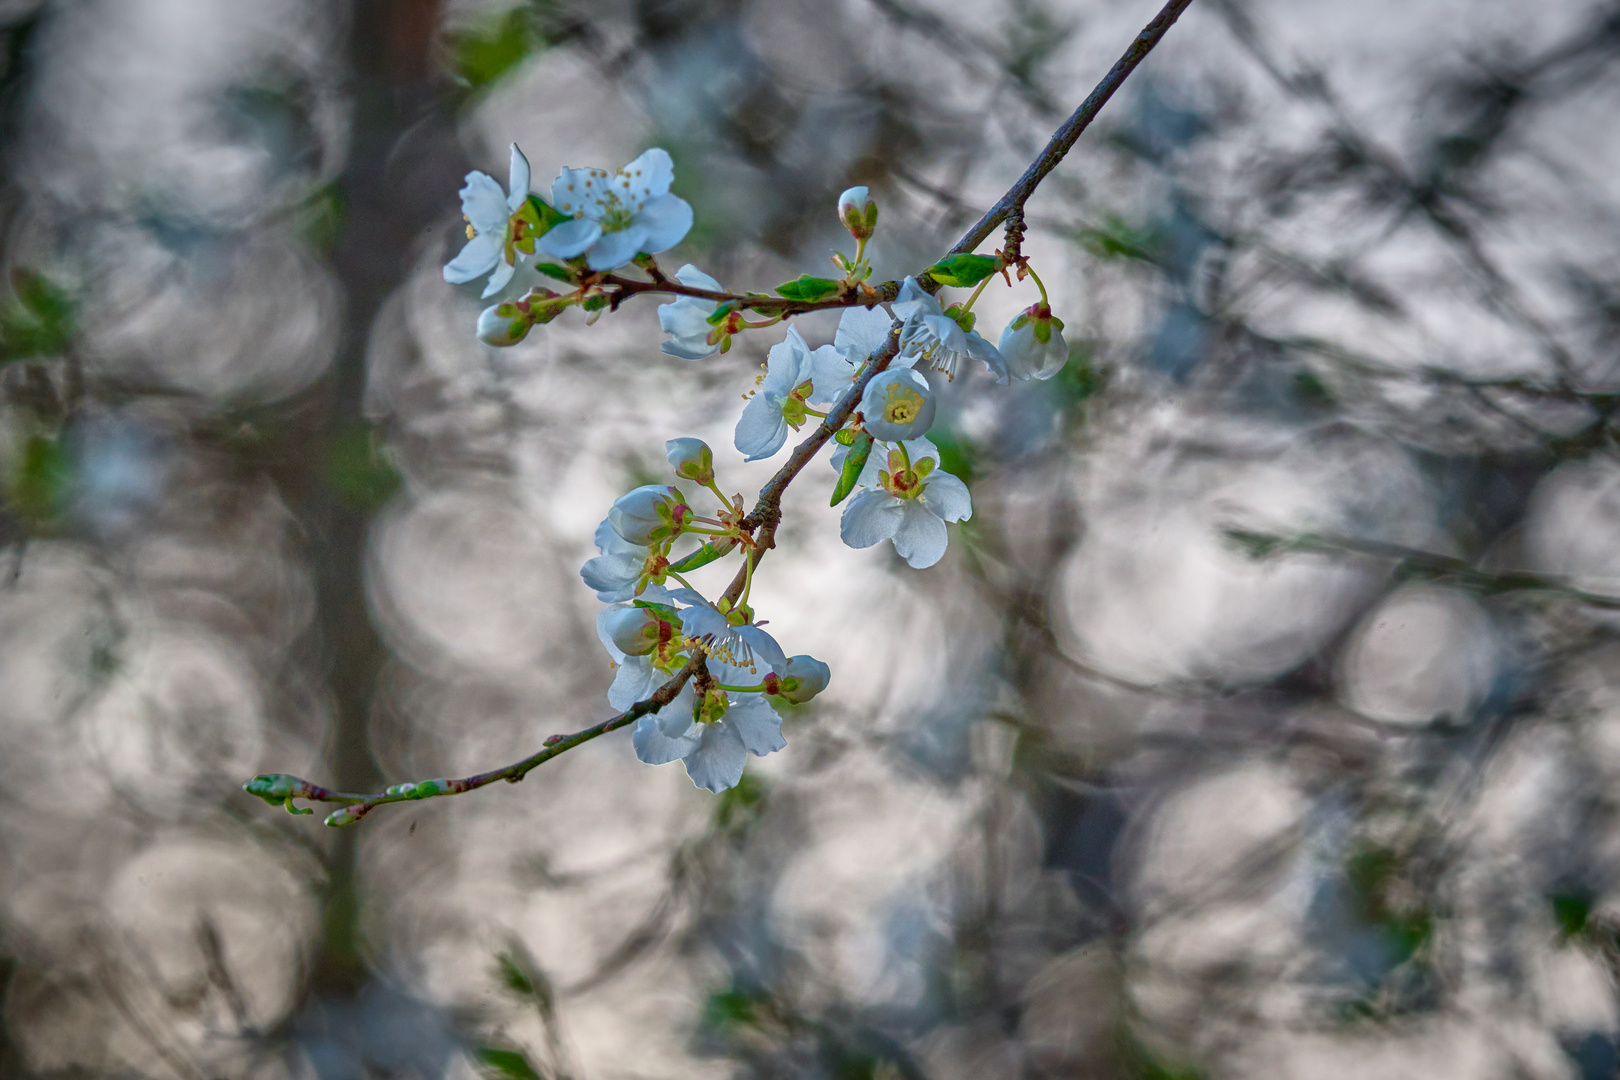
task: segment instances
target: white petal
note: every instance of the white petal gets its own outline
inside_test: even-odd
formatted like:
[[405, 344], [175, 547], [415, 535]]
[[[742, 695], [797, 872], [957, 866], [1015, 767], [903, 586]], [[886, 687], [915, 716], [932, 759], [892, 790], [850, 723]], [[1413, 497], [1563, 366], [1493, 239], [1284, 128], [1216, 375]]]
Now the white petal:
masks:
[[866, 488], [855, 493], [848, 501], [840, 521], [840, 535], [845, 544], [853, 548], [866, 548], [892, 537], [902, 522], [902, 501], [879, 488]]
[[770, 634], [757, 626], [745, 625], [736, 628], [735, 635], [752, 650], [758, 660], [762, 661], [773, 671], [779, 674], [785, 670], [787, 665], [787, 657], [783, 650]]
[[701, 725], [699, 747], [684, 758], [687, 771], [695, 785], [717, 793], [735, 786], [741, 779], [746, 759], [746, 751], [740, 735], [733, 727], [719, 723]]
[[493, 233], [480, 233], [465, 244], [456, 257], [444, 267], [443, 274], [445, 281], [452, 284], [466, 283], [486, 274], [500, 262], [503, 245], [502, 235]]
[[638, 757], [644, 763], [656, 765], [683, 759], [697, 750], [700, 744], [699, 734], [694, 731], [674, 739], [665, 735], [654, 718], [650, 716], [642, 716], [632, 734], [632, 743]]
[[1011, 376], [1020, 380], [1030, 380], [1039, 366], [1038, 343], [1034, 333], [1034, 319], [1025, 319], [1023, 325], [1016, 328], [1011, 323], [1002, 333], [999, 343], [999, 351]]
[[[722, 286], [714, 279], [699, 269], [694, 265], [689, 263], [683, 265], [674, 275], [675, 279], [686, 286], [693, 288], [699, 288], [712, 291], [724, 291]], [[710, 301], [693, 301], [696, 302], [715, 303]]]
[[593, 271], [609, 271], [630, 262], [643, 247], [646, 236], [646, 229], [634, 223], [621, 230], [605, 233], [587, 251], [587, 266]]
[[540, 237], [537, 243], [538, 248], [547, 254], [560, 258], [573, 258], [585, 251], [601, 237], [601, 226], [595, 221], [588, 218], [576, 218], [556, 225]]
[[513, 264], [507, 263], [502, 259], [498, 259], [493, 272], [481, 295], [485, 300], [501, 291], [510, 281], [514, 274], [516, 269]]
[[672, 194], [665, 194], [649, 200], [633, 218], [634, 224], [647, 230], [641, 250], [651, 253], [662, 252], [673, 247], [686, 237], [693, 225], [694, 217], [692, 207], [684, 200]]
[[783, 749], [787, 744], [781, 733], [781, 718], [762, 695], [736, 695], [730, 707], [720, 723], [735, 728], [747, 752], [762, 756]]
[[608, 624], [612, 617], [622, 611], [630, 609], [630, 604], [616, 603], [600, 610], [596, 620], [596, 631], [600, 642], [616, 664], [623, 664], [628, 657], [612, 639]]
[[893, 535], [894, 548], [913, 568], [920, 569], [934, 565], [943, 557], [948, 545], [948, 534], [944, 522], [930, 510], [914, 501], [908, 501], [902, 508], [902, 522]]
[[891, 316], [880, 307], [867, 308], [853, 307], [846, 310], [840, 320], [834, 339], [835, 347], [856, 363], [860, 363], [883, 347], [893, 324]]
[[504, 238], [506, 224], [511, 212], [506, 201], [506, 194], [495, 179], [487, 174], [475, 171], [467, 174], [460, 195], [463, 214], [479, 233], [494, 233], [499, 238]]
[[922, 289], [914, 277], [907, 277], [902, 284], [897, 299], [891, 305], [894, 314], [903, 320], [911, 320], [914, 316], [937, 315], [942, 314], [942, 307], [937, 299]]
[[764, 393], [757, 393], [746, 405], [735, 429], [734, 444], [739, 451], [745, 454], [747, 462], [770, 457], [781, 449], [787, 438], [788, 426], [782, 415], [779, 403], [773, 401]]
[[668, 153], [660, 148], [651, 148], [619, 170], [613, 180], [613, 187], [627, 205], [640, 206], [667, 193], [673, 180], [673, 162]]
[[621, 602], [633, 599], [635, 586], [645, 565], [645, 548], [641, 554], [627, 553], [615, 553], [592, 558], [585, 563], [580, 572], [585, 584], [596, 592], [597, 599], [606, 602]]
[[608, 702], [612, 708], [622, 711], [647, 698], [668, 680], [669, 676], [655, 668], [647, 657], [629, 657], [616, 671], [614, 680], [608, 692]]
[[809, 401], [814, 404], [832, 404], [840, 400], [852, 384], [856, 366], [835, 346], [822, 346], [812, 353], [812, 371], [813, 389]]
[[999, 384], [1004, 385], [1008, 383], [1008, 371], [1007, 366], [997, 348], [986, 340], [977, 331], [965, 332], [965, 341], [969, 355], [984, 362], [987, 368], [996, 378]]
[[946, 522], [965, 520], [972, 516], [971, 498], [967, 487], [960, 479], [949, 473], [937, 469], [927, 477], [920, 500], [933, 512]]
[[661, 343], [661, 351], [669, 355], [688, 360], [696, 360], [705, 358], [719, 351], [718, 345], [712, 346], [705, 344], [700, 348], [688, 347], [684, 341], [672, 341]]
[[711, 606], [704, 605], [686, 608], [679, 613], [683, 632], [687, 637], [700, 638], [711, 636], [725, 636], [732, 629], [725, 616]]
[[552, 204], [562, 213], [594, 220], [600, 218], [604, 209], [604, 198], [608, 188], [608, 177], [604, 170], [564, 168], [554, 182], [552, 189]]
[[510, 211], [516, 211], [529, 194], [531, 175], [529, 163], [514, 141], [511, 146], [507, 205]]

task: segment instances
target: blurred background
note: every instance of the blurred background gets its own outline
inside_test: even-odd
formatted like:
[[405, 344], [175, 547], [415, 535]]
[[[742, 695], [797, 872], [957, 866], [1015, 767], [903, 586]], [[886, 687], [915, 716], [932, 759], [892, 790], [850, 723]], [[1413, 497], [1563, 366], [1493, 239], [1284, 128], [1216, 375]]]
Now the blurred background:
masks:
[[[640, 301], [588, 328], [572, 312], [506, 351], [476, 341], [477, 286], [447, 287], [439, 271], [463, 240], [456, 192], [470, 167], [504, 176], [508, 142], [525, 147], [541, 192], [562, 165], [615, 167], [652, 144], [668, 148], [698, 224], [665, 264], [691, 261], [738, 290], [827, 271], [839, 190], [868, 184], [883, 210], [872, 252], [879, 280], [926, 267], [996, 198], [1155, 11], [1157, 0], [347, 0], [0, 0], [0, 1075], [8, 1078], [1038, 1080], [1042, 1078], [1613, 1078], [1620, 1064], [1620, 137], [1620, 6], [1607, 2], [1197, 0], [1029, 205], [1031, 255], [1074, 348], [1058, 379], [1000, 389], [978, 370], [951, 385], [934, 435], [975, 501], [942, 564], [912, 573], [889, 548], [843, 548], [824, 461], [796, 484], [755, 601], [783, 644], [832, 664], [831, 689], [786, 719], [787, 746], [720, 798], [636, 759], [622, 731], [545, 765], [521, 785], [383, 810], [347, 831], [265, 807], [239, 788], [256, 771], [287, 771], [347, 789], [487, 769], [605, 716], [611, 670], [591, 628], [598, 604], [576, 575], [610, 499], [662, 472], [665, 438], [707, 438], [726, 490], [756, 491], [771, 463], [741, 464], [730, 433], [772, 332], [697, 364], [662, 355], [654, 304]], [[996, 283], [979, 304], [989, 337], [1035, 294]], [[830, 340], [834, 319], [807, 318], [812, 345]]]

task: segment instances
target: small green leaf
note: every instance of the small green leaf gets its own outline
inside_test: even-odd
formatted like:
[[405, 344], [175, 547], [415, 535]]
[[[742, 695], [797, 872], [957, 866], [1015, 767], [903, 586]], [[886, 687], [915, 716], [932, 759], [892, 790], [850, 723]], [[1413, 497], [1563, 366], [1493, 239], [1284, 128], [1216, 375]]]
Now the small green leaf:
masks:
[[838, 481], [829, 504], [835, 507], [852, 492], [870, 455], [873, 444], [872, 435], [862, 431], [856, 438], [844, 460]]
[[478, 1048], [474, 1053], [484, 1075], [509, 1080], [542, 1080], [541, 1075], [521, 1051], [507, 1050], [494, 1047], [484, 1046]]
[[704, 542], [699, 548], [669, 566], [671, 572], [683, 574], [711, 563], [723, 557], [731, 551], [735, 545], [729, 542], [722, 544], [716, 541]]
[[995, 257], [975, 254], [956, 254], [948, 257], [933, 265], [927, 272], [936, 281], [943, 285], [954, 287], [972, 287], [999, 269], [999, 262]]
[[574, 274], [567, 268], [553, 263], [540, 263], [535, 265], [534, 269], [547, 276], [562, 281], [572, 283]]
[[794, 281], [777, 286], [775, 292], [790, 300], [813, 302], [836, 295], [840, 289], [840, 282], [803, 274]]

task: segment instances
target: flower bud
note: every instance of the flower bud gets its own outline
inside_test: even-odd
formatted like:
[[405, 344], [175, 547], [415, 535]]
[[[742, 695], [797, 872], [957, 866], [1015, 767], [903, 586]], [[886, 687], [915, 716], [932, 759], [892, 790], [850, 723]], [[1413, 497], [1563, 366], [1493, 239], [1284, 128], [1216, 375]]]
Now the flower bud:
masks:
[[1028, 381], [1050, 379], [1060, 371], [1068, 359], [1068, 347], [1062, 335], [1063, 323], [1043, 304], [1037, 303], [1019, 314], [1002, 333], [998, 348], [1012, 378]]
[[666, 448], [668, 461], [678, 477], [706, 485], [712, 482], [714, 477], [712, 451], [706, 443], [696, 438], [684, 437], [666, 441]]
[[486, 344], [499, 347], [514, 345], [525, 337], [532, 326], [548, 323], [574, 302], [573, 297], [565, 297], [550, 290], [537, 288], [531, 290], [520, 299], [506, 302], [486, 308], [479, 316], [476, 333], [479, 339]]
[[878, 211], [876, 203], [870, 198], [868, 188], [864, 186], [848, 188], [838, 199], [838, 214], [841, 221], [849, 232], [858, 240], [864, 240], [871, 237], [875, 229]]
[[868, 383], [863, 394], [860, 407], [865, 428], [876, 440], [894, 442], [919, 438], [930, 429], [935, 413], [935, 397], [926, 379], [909, 367], [882, 372]]
[[666, 485], [644, 485], [619, 498], [610, 510], [607, 519], [611, 527], [627, 542], [644, 547], [652, 545], [655, 541], [674, 536], [679, 530], [676, 515], [687, 510], [679, 490]]
[[801, 704], [809, 701], [825, 689], [830, 679], [830, 670], [828, 666], [808, 655], [800, 654], [789, 658], [785, 671], [779, 676], [774, 673], [767, 674], [765, 680], [767, 693], [773, 694], [795, 704]]
[[601, 620], [601, 632], [619, 649], [628, 656], [636, 656], [648, 654], [658, 645], [661, 634], [661, 621], [647, 609], [638, 607], [630, 607], [604, 613]]

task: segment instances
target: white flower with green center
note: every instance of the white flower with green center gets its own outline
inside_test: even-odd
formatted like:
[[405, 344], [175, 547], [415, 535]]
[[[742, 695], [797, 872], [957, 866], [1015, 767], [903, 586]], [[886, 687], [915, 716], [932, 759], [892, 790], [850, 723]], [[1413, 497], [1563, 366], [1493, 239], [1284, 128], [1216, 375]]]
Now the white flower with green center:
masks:
[[[857, 482], [861, 487], [847, 502], [840, 521], [841, 538], [851, 548], [866, 548], [888, 539], [913, 568], [926, 568], [940, 561], [948, 547], [947, 523], [971, 518], [972, 509], [969, 491], [960, 479], [938, 468], [939, 456], [936, 447], [925, 438], [898, 443], [886, 448], [876, 445]], [[833, 456], [834, 469], [840, 468], [847, 450], [840, 446]]]
[[914, 369], [903, 368], [882, 371], [867, 383], [860, 404], [863, 427], [877, 441], [892, 442], [916, 439], [925, 435], [932, 425], [936, 406], [933, 392], [926, 379]]
[[667, 152], [655, 147], [615, 172], [592, 168], [564, 168], [552, 186], [553, 204], [559, 212], [573, 217], [551, 228], [540, 240], [540, 250], [559, 258], [570, 259], [583, 255], [590, 271], [608, 271], [631, 261], [638, 253], [656, 254], [674, 246], [686, 236], [694, 222], [691, 205], [669, 191], [673, 178], [673, 163]]
[[974, 330], [965, 327], [958, 320], [970, 321], [970, 315], [952, 316], [943, 309], [938, 300], [920, 287], [915, 278], [909, 276], [902, 284], [898, 297], [892, 305], [893, 312], [905, 321], [901, 334], [901, 355], [912, 357], [914, 363], [923, 362], [953, 379], [963, 358], [979, 359], [1002, 385], [1008, 382], [1006, 366], [998, 350]]
[[508, 191], [503, 191], [495, 179], [477, 170], [467, 174], [460, 195], [468, 241], [458, 254], [443, 270], [444, 279], [450, 284], [462, 284], [492, 274], [482, 294], [486, 298], [500, 291], [511, 279], [522, 256], [534, 254], [537, 237], [543, 226], [540, 210], [529, 201], [530, 165], [515, 143], [511, 145]]
[[1013, 378], [1021, 380], [1046, 380], [1055, 376], [1068, 361], [1068, 347], [1062, 335], [1064, 325], [1044, 303], [1037, 303], [1019, 314], [1006, 328], [1000, 338], [999, 349]]
[[811, 415], [807, 403], [814, 394], [813, 375], [818, 363], [828, 363], [838, 355], [834, 346], [824, 346], [812, 352], [796, 328], [790, 328], [785, 339], [769, 350], [766, 371], [738, 421], [734, 437], [735, 446], [750, 461], [771, 457], [783, 447], [790, 429], [797, 431]]

